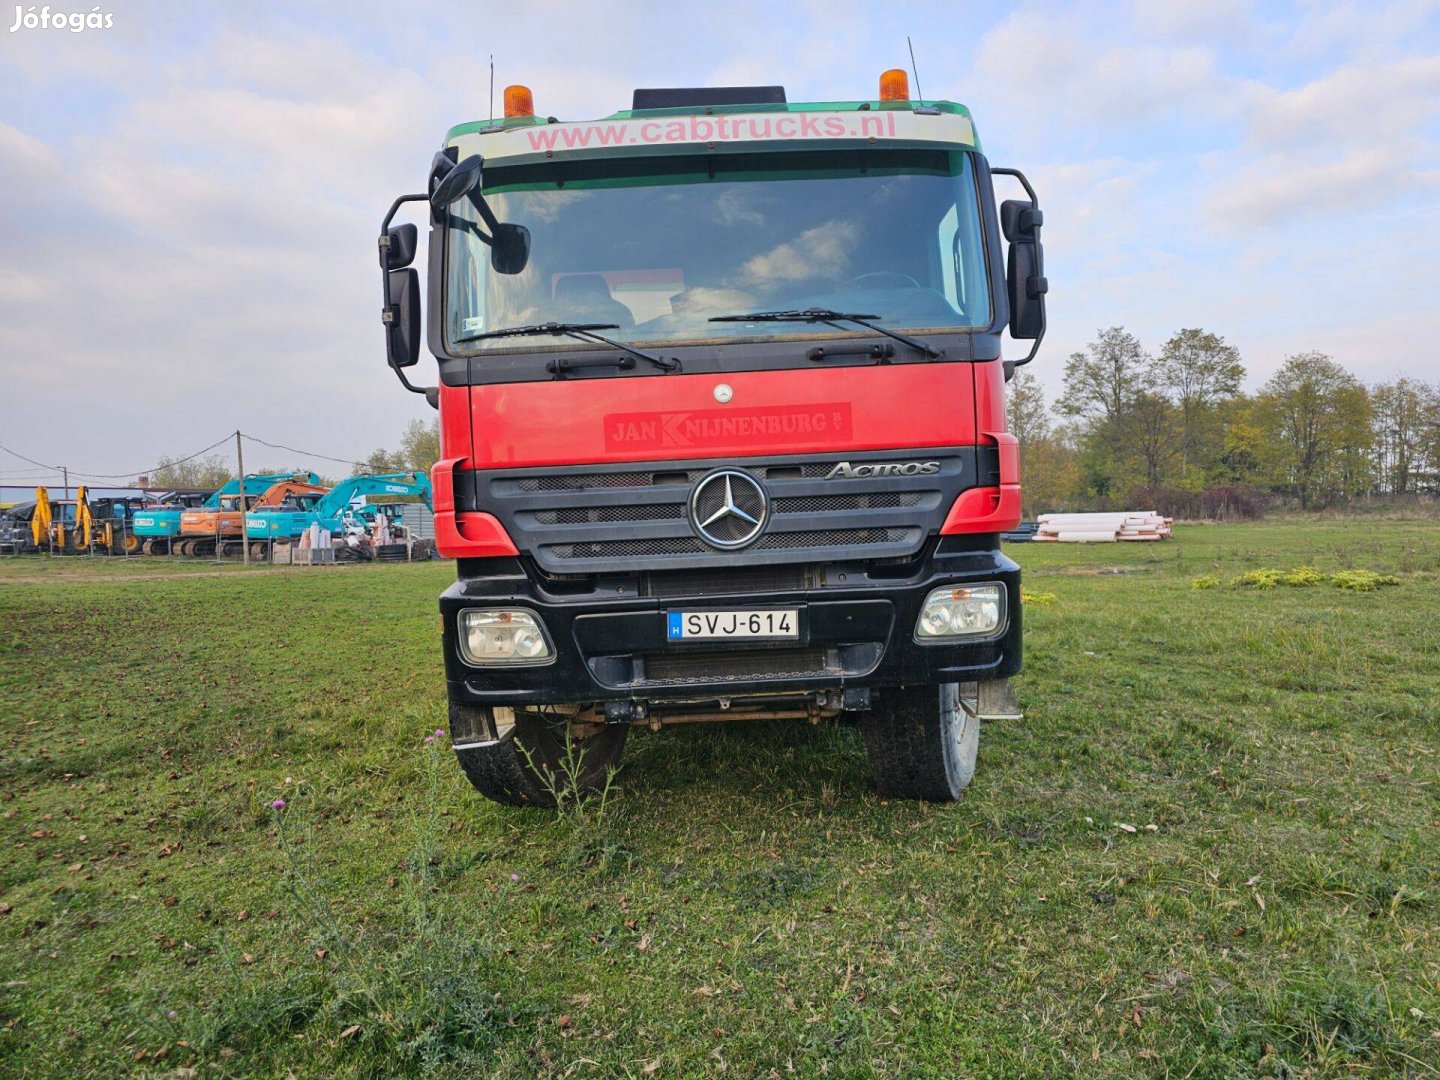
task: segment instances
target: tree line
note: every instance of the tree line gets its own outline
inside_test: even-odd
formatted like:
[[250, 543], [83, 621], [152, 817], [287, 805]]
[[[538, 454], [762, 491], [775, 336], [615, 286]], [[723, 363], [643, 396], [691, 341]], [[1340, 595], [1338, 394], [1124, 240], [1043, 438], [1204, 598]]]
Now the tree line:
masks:
[[1440, 387], [1406, 377], [1368, 387], [1324, 352], [1292, 354], [1259, 391], [1249, 395], [1240, 389], [1246, 373], [1239, 351], [1218, 334], [1201, 329], [1180, 329], [1152, 355], [1133, 334], [1119, 326], [1099, 330], [1095, 339], [1066, 361], [1063, 392], [1050, 409], [1038, 380], [1021, 368], [1008, 386], [1009, 429], [1021, 440], [1026, 515], [1062, 510], [1144, 507], [1182, 516], [1253, 516], [1268, 502], [1283, 501], [1303, 509], [1325, 508], [1371, 495], [1419, 495], [1440, 493]]
[[[346, 474], [428, 471], [439, 458], [439, 435], [438, 420], [425, 421], [417, 418], [412, 420], [403, 432], [398, 449], [376, 449], [362, 462], [357, 462]], [[215, 490], [235, 477], [234, 457], [217, 454], [181, 461], [165, 458], [144, 478], [150, 487], [161, 488]], [[290, 469], [247, 464], [247, 473], [309, 472], [308, 468], [296, 466]], [[338, 478], [322, 476], [320, 481], [330, 487], [338, 482]]]

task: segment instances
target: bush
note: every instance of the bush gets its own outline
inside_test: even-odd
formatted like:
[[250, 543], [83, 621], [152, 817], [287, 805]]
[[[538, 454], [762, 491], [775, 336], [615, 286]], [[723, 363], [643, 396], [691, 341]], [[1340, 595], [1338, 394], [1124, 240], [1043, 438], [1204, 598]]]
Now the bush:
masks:
[[1258, 520], [1263, 517], [1271, 497], [1262, 489], [1248, 485], [1233, 484], [1213, 487], [1205, 490], [1200, 497], [1201, 514], [1206, 519], [1220, 521]]
[[1256, 520], [1263, 516], [1272, 498], [1261, 489], [1249, 485], [1232, 484], [1216, 486], [1199, 491], [1166, 486], [1137, 486], [1127, 491], [1123, 505], [1111, 505], [1107, 509], [1120, 510], [1154, 509], [1157, 513], [1177, 519], [1227, 521]]

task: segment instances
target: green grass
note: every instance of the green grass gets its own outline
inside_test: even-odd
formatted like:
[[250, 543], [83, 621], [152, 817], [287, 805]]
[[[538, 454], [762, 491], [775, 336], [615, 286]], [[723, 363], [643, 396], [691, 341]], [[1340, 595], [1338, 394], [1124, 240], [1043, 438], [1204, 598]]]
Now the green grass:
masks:
[[[852, 728], [774, 723], [635, 732], [601, 821], [505, 809], [483, 802], [423, 736], [444, 722], [436, 597], [453, 572], [449, 564], [248, 571], [175, 561], [0, 560], [0, 1075], [302, 1076], [661, 1076], [1130, 1077], [1433, 1076], [1440, 1057], [1440, 531], [1434, 523], [1361, 520], [1180, 528], [1169, 545], [1014, 546], [1029, 588], [1055, 597], [1026, 611], [1025, 722], [987, 725], [975, 785], [954, 807], [885, 802], [870, 792], [860, 742]], [[1326, 574], [1361, 568], [1401, 578], [1384, 590], [1231, 587], [1246, 571], [1307, 566]]]

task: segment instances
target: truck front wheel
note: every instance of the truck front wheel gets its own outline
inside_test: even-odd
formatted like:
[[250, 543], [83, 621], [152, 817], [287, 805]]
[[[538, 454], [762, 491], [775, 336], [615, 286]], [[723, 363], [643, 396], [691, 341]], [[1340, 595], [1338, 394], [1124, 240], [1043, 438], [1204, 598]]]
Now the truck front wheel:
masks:
[[[488, 799], [505, 805], [555, 807], [558, 800], [594, 793], [605, 786], [609, 773], [618, 765], [628, 728], [624, 725], [606, 725], [582, 738], [563, 716], [515, 709], [512, 726], [498, 728], [486, 708], [451, 704], [451, 725], [456, 757], [472, 786]], [[481, 742], [466, 736], [466, 731], [496, 734], [496, 738]]]
[[935, 685], [888, 689], [879, 696], [872, 711], [861, 715], [860, 724], [874, 781], [882, 795], [944, 803], [957, 800], [973, 778], [977, 758], [980, 724], [976, 710], [975, 683]]

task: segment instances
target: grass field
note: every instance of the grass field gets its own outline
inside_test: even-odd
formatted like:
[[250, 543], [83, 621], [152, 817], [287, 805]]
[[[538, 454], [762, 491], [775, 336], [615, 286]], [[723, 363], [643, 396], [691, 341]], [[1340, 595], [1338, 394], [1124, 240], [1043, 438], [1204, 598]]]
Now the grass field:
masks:
[[[171, 561], [0, 561], [0, 839], [0, 1074], [203, 1076], [636, 1076], [1151, 1077], [1434, 1076], [1440, 1057], [1440, 527], [1430, 521], [1291, 523], [1181, 528], [1169, 545], [1015, 546], [1030, 591], [1021, 722], [987, 725], [975, 785], [952, 807], [881, 801], [872, 794], [855, 730], [779, 723], [634, 732], [609, 801], [570, 815], [496, 808], [472, 793], [432, 729], [444, 726], [436, 601], [451, 565], [200, 571]], [[1400, 585], [1362, 593], [1331, 586], [1232, 588], [1242, 572], [1302, 565], [1393, 573]]]

